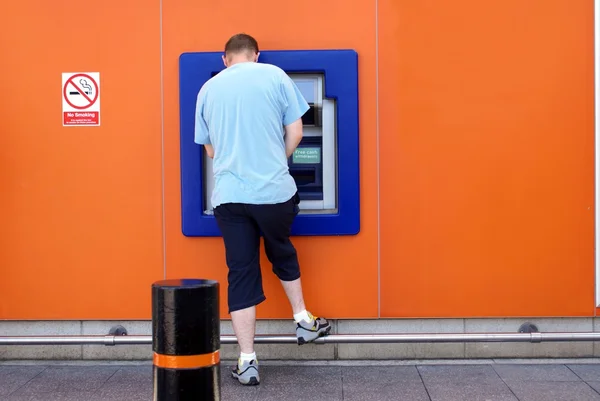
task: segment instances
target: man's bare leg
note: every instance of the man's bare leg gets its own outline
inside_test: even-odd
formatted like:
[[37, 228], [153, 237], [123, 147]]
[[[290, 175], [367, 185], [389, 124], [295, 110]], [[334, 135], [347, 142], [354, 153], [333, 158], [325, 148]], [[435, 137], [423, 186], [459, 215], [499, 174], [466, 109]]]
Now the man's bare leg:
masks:
[[237, 338], [238, 343], [240, 347], [240, 355], [237, 366], [232, 372], [233, 377], [237, 379], [241, 384], [248, 385], [256, 385], [260, 383], [260, 379], [254, 346], [255, 327], [256, 317], [256, 306], [243, 309], [231, 312], [233, 328]]
[[296, 324], [296, 334], [299, 345], [311, 342], [320, 337], [328, 334], [331, 328], [329, 322], [325, 319], [316, 317], [306, 310], [305, 306], [300, 278], [292, 281], [286, 281], [280, 280], [285, 291], [293, 311], [294, 317]]
[[293, 314], [298, 314], [306, 309], [303, 297], [302, 287], [300, 278], [293, 281], [285, 281], [281, 280], [281, 282], [292, 308]]
[[256, 319], [256, 307], [253, 306], [248, 308], [232, 312], [231, 315], [233, 327], [241, 352], [245, 354], [250, 354], [254, 353], [254, 342]]

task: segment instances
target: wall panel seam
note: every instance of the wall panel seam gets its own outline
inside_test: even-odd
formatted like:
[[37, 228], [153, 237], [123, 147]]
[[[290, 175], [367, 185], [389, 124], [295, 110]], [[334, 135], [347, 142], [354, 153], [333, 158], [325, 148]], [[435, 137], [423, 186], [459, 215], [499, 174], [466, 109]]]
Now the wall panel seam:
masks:
[[167, 275], [166, 242], [166, 216], [165, 193], [165, 160], [164, 137], [164, 81], [163, 58], [163, 1], [159, 0], [159, 25], [160, 69], [160, 91], [161, 123], [161, 196], [162, 230], [163, 278], [165, 280]]
[[594, 158], [595, 164], [595, 187], [594, 206], [595, 222], [594, 237], [595, 245], [594, 249], [595, 269], [595, 301], [596, 309], [594, 315], [598, 316], [597, 308], [600, 307], [600, 261], [598, 257], [598, 251], [600, 248], [600, 239], [598, 231], [600, 230], [600, 216], [598, 212], [598, 203], [600, 196], [600, 126], [598, 118], [600, 103], [600, 44], [600, 30], [599, 26], [600, 20], [600, 0], [594, 0], [594, 122], [595, 132], [594, 136], [595, 148]]
[[375, 0], [375, 71], [376, 103], [376, 154], [377, 198], [377, 317], [381, 319], [381, 244], [380, 193], [380, 129], [379, 94], [379, 37], [378, 0]]

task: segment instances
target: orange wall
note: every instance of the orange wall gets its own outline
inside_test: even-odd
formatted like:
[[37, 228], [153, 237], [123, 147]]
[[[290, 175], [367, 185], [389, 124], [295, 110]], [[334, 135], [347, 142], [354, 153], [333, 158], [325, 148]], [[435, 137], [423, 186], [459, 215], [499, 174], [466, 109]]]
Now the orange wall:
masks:
[[[346, 0], [335, 0], [319, 3], [320, 14], [315, 14], [316, 9], [305, 4], [294, 13], [294, 18], [282, 18], [280, 0], [262, 0], [259, 6], [251, 2], [240, 0], [225, 2], [201, 2], [194, 0], [164, 1], [163, 33], [165, 88], [165, 159], [166, 165], [167, 275], [171, 277], [198, 275], [215, 278], [223, 283], [221, 308], [224, 318], [226, 314], [226, 273], [224, 249], [220, 238], [186, 238], [181, 235], [179, 148], [178, 58], [183, 51], [221, 51], [226, 40], [236, 31], [245, 31], [256, 37], [262, 49], [355, 48], [359, 55], [360, 126], [362, 209], [361, 234], [353, 237], [318, 237], [294, 239], [299, 255], [308, 306], [318, 315], [343, 317], [377, 317], [377, 225], [376, 164], [375, 11], [372, 0], [355, 0], [353, 7], [348, 7]], [[257, 310], [259, 317], [289, 317], [291, 312], [280, 284], [272, 272], [264, 253], [261, 261], [267, 301]]]
[[[222, 284], [222, 317], [227, 318], [225, 253], [220, 238], [186, 238], [181, 234], [179, 168], [178, 56], [187, 51], [219, 51], [230, 34], [243, 30], [257, 37], [263, 49], [354, 48], [359, 54], [361, 177], [361, 233], [353, 237], [296, 238], [308, 305], [315, 313], [338, 318], [511, 316], [518, 315], [594, 315], [594, 217], [593, 2], [517, 1], [490, 4], [473, 0], [417, 2], [401, 0], [380, 0], [377, 14], [374, 0], [355, 0], [352, 7], [340, 0], [299, 7], [292, 16], [284, 16], [278, 1], [210, 3], [187, 0], [162, 0], [162, 29], [159, 3], [97, 1], [80, 32], [73, 24], [82, 7], [74, 0], [56, 4], [40, 0], [11, 2], [0, 16], [0, 49], [3, 53], [0, 106], [0, 214], [0, 319], [146, 319], [150, 317], [150, 284], [157, 279], [189, 276], [218, 279]], [[61, 72], [100, 71], [102, 127], [64, 128], [61, 123]], [[291, 316], [282, 291], [262, 256], [267, 301], [259, 309], [259, 318]]]
[[484, 2], [473, 0], [415, 2], [411, 1], [380, 0], [380, 42], [381, 216], [386, 216], [381, 222], [381, 316], [423, 316], [594, 315], [594, 150], [593, 1], [508, 0], [501, 2]]
[[[0, 18], [1, 85], [0, 106], [0, 219], [0, 319], [47, 319], [147, 317], [150, 299], [149, 284], [163, 275], [161, 228], [161, 153], [159, 9], [149, 8], [145, 0], [97, 2], [95, 7], [84, 7], [76, 0], [54, 2], [39, 0], [23, 0], [5, 3]], [[61, 72], [101, 71], [101, 127], [62, 128]]]

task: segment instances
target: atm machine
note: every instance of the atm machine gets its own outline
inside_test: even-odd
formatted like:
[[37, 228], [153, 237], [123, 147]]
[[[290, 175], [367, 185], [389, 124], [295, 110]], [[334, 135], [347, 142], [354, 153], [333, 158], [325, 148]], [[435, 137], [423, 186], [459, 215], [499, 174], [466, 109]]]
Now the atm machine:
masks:
[[[303, 117], [303, 138], [296, 150], [288, 160], [289, 170], [296, 183], [300, 199], [300, 211], [292, 227], [292, 235], [355, 235], [360, 231], [358, 117], [358, 85], [357, 54], [352, 50], [318, 50], [314, 51], [262, 51], [260, 61], [280, 66], [292, 78], [310, 107]], [[221, 58], [222, 52], [185, 53], [180, 56], [180, 129], [182, 204], [182, 231], [185, 236], [221, 236], [213, 215], [210, 199], [214, 185], [212, 161], [206, 154], [203, 147], [193, 142], [196, 98], [202, 85], [223, 68]]]
[[337, 207], [337, 171], [336, 167], [337, 163], [335, 113], [335, 100], [324, 98], [324, 82], [322, 74], [289, 74], [303, 95], [310, 107], [309, 111], [302, 116], [303, 128], [303, 139], [288, 161], [290, 172], [295, 180], [300, 198], [300, 213], [337, 213]]

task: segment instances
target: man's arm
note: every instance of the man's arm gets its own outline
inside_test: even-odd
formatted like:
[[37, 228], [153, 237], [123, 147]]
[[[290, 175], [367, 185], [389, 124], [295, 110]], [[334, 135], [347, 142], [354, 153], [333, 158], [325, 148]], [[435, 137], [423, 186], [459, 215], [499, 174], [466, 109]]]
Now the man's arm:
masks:
[[205, 144], [204, 147], [209, 158], [210, 157], [211, 159], [214, 158], [214, 150], [212, 145], [210, 144]]
[[285, 140], [286, 156], [289, 158], [293, 153], [299, 144], [303, 136], [303, 127], [301, 118], [298, 119], [285, 127]]
[[283, 108], [282, 121], [285, 131], [285, 144], [286, 156], [289, 158], [301, 141], [303, 136], [303, 127], [301, 117], [309, 110], [309, 106], [301, 93], [293, 81], [289, 76], [284, 75], [282, 82]]
[[214, 158], [214, 150], [210, 140], [209, 134], [209, 130], [208, 125], [204, 117], [204, 104], [205, 86], [200, 91], [197, 98], [195, 118], [195, 129], [194, 142], [200, 145], [204, 145], [207, 154], [210, 158]]

